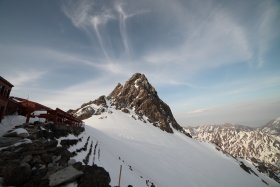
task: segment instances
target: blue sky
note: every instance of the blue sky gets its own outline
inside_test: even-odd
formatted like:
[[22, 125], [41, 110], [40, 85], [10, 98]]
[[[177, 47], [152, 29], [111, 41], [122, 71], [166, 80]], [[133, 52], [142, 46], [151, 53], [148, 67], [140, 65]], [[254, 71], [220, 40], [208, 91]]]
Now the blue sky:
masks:
[[145, 73], [152, 85], [158, 90], [159, 96], [170, 105], [176, 119], [182, 125], [195, 125], [230, 122], [253, 126], [259, 126], [280, 115], [280, 2], [275, 0], [249, 0], [223, 1], [209, 0], [205, 1], [191, 0], [174, 0], [170, 1], [156, 0], [84, 0], [76, 1], [72, 0], [58, 1], [29, 0], [25, 1], [7, 0], [0, 0], [0, 74], [14, 84], [13, 95], [37, 101], [54, 108], [59, 107], [65, 110], [78, 107], [83, 103], [103, 95], [108, 95], [119, 82], [123, 83], [135, 72]]

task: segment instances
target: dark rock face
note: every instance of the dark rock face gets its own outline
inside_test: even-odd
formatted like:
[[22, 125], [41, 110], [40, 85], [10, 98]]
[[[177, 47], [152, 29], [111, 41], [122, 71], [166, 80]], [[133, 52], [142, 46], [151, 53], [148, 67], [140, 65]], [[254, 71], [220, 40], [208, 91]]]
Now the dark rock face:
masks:
[[80, 178], [78, 183], [79, 183], [78, 187], [110, 187], [109, 183], [110, 183], [111, 180], [108, 172], [104, 170], [104, 168], [96, 166], [96, 165], [91, 166], [85, 165], [80, 164], [82, 163], [75, 163], [73, 166], [77, 169], [83, 171], [84, 175]]
[[[81, 109], [82, 108], [91, 104], [95, 104], [99, 106], [100, 105], [105, 106], [103, 107], [108, 107], [106, 102], [106, 98], [103, 94], [103, 96], [101, 96], [97, 99], [93, 101], [88, 102], [81, 105]], [[78, 111], [76, 110], [70, 110], [73, 112], [74, 111]]]
[[[106, 97], [104, 96], [100, 96], [99, 98], [93, 101], [90, 101], [81, 105], [81, 107], [75, 110], [70, 109], [69, 111], [68, 109], [68, 113], [75, 116], [79, 119], [82, 120], [90, 118], [93, 115], [99, 115], [106, 110], [104, 109], [107, 108], [108, 108], [106, 101]], [[89, 105], [94, 104], [101, 107], [97, 108], [99, 109], [95, 109]]]
[[4, 170], [3, 174], [5, 181], [6, 185], [11, 186], [19, 186], [23, 184], [30, 179], [31, 175], [31, 169], [30, 165], [26, 163], [22, 163], [22, 165], [19, 161], [15, 161], [13, 162], [12, 162], [8, 165], [4, 165], [6, 166], [2, 169]]
[[117, 109], [121, 109], [125, 112], [127, 112], [126, 108], [134, 109], [135, 111], [140, 117], [144, 115], [149, 118], [147, 119], [156, 126], [159, 126], [159, 128], [169, 133], [173, 133], [171, 126], [175, 129], [179, 131], [184, 132], [183, 128], [178, 124], [174, 118], [169, 106], [160, 99], [155, 89], [148, 81], [144, 74], [136, 73], [126, 82], [124, 86], [119, 83], [116, 87], [108, 97], [112, 101], [112, 105], [115, 105]]
[[243, 162], [240, 162], [240, 167], [245, 171], [250, 174], [252, 173], [256, 175], [257, 177], [257, 175], [251, 168], [246, 166]]
[[89, 106], [87, 107], [82, 108], [81, 115], [77, 116], [77, 118], [81, 120], [89, 118], [93, 115], [94, 115], [95, 111], [92, 107]]
[[266, 173], [269, 177], [273, 179], [279, 183], [280, 183], [280, 177], [278, 176], [279, 174], [279, 168], [274, 166], [270, 164], [266, 164], [262, 162], [258, 161], [258, 160], [253, 158], [253, 159], [250, 160], [254, 163], [256, 163], [256, 165], [255, 165], [258, 170], [263, 173]]

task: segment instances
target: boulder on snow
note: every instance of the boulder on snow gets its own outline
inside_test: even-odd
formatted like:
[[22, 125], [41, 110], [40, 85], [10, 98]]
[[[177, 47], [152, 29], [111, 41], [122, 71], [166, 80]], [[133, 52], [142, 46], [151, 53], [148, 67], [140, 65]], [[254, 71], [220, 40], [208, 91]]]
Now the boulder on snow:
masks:
[[57, 186], [61, 184], [65, 184], [71, 182], [75, 180], [82, 175], [84, 173], [76, 169], [72, 166], [69, 166], [65, 168], [60, 170], [53, 174], [49, 176], [49, 185], [52, 186]]
[[128, 109], [127, 108], [123, 108], [121, 111], [125, 113], [130, 113]]
[[79, 185], [77, 186], [82, 187], [89, 187], [87, 186], [94, 187], [110, 187], [110, 185], [109, 185], [111, 180], [109, 174], [104, 168], [96, 166], [96, 165], [91, 166], [87, 165], [82, 165], [82, 163], [80, 162], [78, 162], [73, 165], [73, 166], [79, 170], [83, 171], [84, 175], [82, 175], [78, 183]]

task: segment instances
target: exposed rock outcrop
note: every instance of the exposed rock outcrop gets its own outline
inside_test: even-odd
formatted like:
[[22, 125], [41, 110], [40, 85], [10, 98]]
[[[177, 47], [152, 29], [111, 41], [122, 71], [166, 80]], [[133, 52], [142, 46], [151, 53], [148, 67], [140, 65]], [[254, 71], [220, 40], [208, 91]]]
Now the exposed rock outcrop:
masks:
[[182, 127], [178, 124], [174, 118], [169, 106], [160, 99], [155, 89], [148, 81], [144, 74], [135, 73], [123, 86], [119, 83], [109, 96], [108, 98], [112, 101], [112, 105], [116, 106], [117, 109], [122, 109], [126, 108], [133, 109], [140, 116], [145, 115], [151, 123], [152, 123], [156, 126], [158, 126], [163, 130], [170, 133], [173, 133], [171, 126], [175, 129], [183, 132]]
[[[75, 140], [69, 140], [65, 139], [60, 142], [62, 146], [58, 146], [57, 138], [66, 137], [70, 134], [77, 136], [84, 131], [84, 127], [71, 127], [62, 125], [48, 124], [42, 124], [38, 125], [30, 124], [24, 124], [17, 129], [8, 133], [8, 137], [0, 137], [0, 176], [3, 180], [3, 186], [22, 186], [26, 187], [45, 186], [58, 186], [72, 182], [76, 182], [79, 186], [102, 187], [109, 186], [110, 180], [109, 174], [102, 168], [95, 166], [84, 166], [78, 167], [71, 166], [72, 164], [77, 165], [83, 165], [80, 162], [70, 161], [70, 159], [75, 153], [69, 152], [67, 148], [82, 140], [79, 139]], [[84, 179], [90, 179], [95, 177], [95, 182], [93, 186], [92, 183], [85, 183]], [[23, 132], [29, 136], [21, 137], [22, 133], [10, 133], [15, 132]], [[96, 178], [96, 171], [99, 178]], [[92, 172], [88, 172], [89, 169]]]
[[186, 128], [187, 133], [188, 132], [196, 139], [209, 142], [214, 144], [218, 146], [222, 151], [234, 157], [249, 160], [257, 167], [260, 172], [266, 173], [272, 178], [280, 183], [280, 141], [279, 134], [280, 120], [273, 120], [263, 127], [259, 128], [253, 128], [244, 126], [228, 124], [222, 125], [211, 125], [195, 127], [190, 127]]

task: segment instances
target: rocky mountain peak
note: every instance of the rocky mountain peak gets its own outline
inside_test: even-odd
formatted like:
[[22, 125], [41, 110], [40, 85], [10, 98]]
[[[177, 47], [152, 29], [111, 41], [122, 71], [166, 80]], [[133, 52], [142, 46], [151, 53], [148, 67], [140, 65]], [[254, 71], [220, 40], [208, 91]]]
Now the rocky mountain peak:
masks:
[[129, 113], [130, 110], [134, 111], [137, 116], [132, 115], [135, 120], [137, 118], [145, 123], [148, 121], [160, 129], [169, 133], [173, 133], [173, 129], [183, 133], [191, 138], [191, 135], [184, 130], [176, 121], [168, 105], [160, 99], [154, 87], [150, 84], [148, 80], [144, 74], [136, 73], [123, 85], [119, 83], [111, 93], [107, 96], [102, 96], [95, 100], [85, 103], [79, 108], [75, 110], [69, 110], [68, 112], [74, 115], [78, 118], [82, 120], [89, 118], [93, 115], [99, 115], [104, 112], [108, 110], [108, 108], [113, 107], [126, 113]]
[[133, 109], [141, 118], [144, 114], [147, 117], [149, 122], [153, 123], [153, 125], [158, 127], [166, 132], [173, 133], [171, 126], [175, 129], [184, 133], [185, 133], [182, 127], [178, 124], [174, 118], [169, 106], [160, 99], [154, 87], [150, 84], [148, 80], [144, 74], [136, 73], [123, 85], [119, 83], [116, 87], [107, 98], [112, 101], [112, 105], [116, 106], [117, 109], [122, 109], [126, 108]]
[[[146, 92], [151, 95], [157, 95], [157, 93], [155, 89], [148, 81], [145, 75], [144, 74], [136, 73], [123, 85], [119, 83], [118, 84], [109, 96], [109, 97], [114, 98], [121, 96], [125, 96], [133, 94], [134, 95], [135, 95], [134, 92]], [[134, 93], [131, 93], [132, 92]]]

